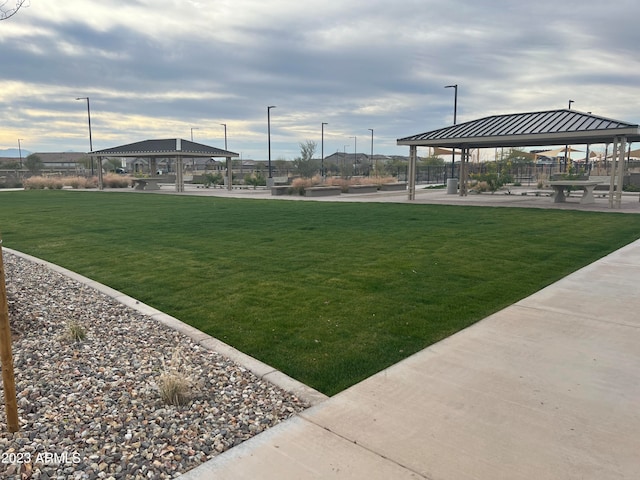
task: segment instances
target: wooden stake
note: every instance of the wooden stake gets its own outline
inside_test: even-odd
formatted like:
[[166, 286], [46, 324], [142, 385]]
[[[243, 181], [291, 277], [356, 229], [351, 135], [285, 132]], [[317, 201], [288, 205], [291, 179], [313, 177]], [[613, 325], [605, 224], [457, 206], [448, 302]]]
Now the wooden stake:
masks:
[[4, 263], [2, 253], [2, 240], [0, 240], [0, 358], [2, 370], [5, 404], [5, 408], [7, 420], [8, 430], [13, 433], [19, 431], [19, 424], [17, 410], [17, 403], [15, 383], [12, 355], [12, 347], [5, 279]]

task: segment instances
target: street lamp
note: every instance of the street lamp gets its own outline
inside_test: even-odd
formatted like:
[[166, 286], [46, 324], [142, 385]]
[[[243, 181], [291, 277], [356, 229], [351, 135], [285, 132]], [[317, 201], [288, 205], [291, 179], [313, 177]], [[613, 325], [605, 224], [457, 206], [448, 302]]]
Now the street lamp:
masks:
[[20, 163], [20, 169], [22, 169], [23, 165], [22, 160], [21, 145], [20, 141], [24, 139], [22, 139], [18, 138], [19, 153]]
[[[90, 102], [89, 97], [79, 97], [75, 99], [78, 100], [86, 100], [87, 105], [88, 121], [89, 136], [90, 146], [90, 152], [94, 151], [93, 150], [92, 143], [91, 118], [90, 113]], [[91, 156], [91, 169], [92, 177], [94, 174], [94, 167], [93, 156]]]
[[223, 126], [224, 126], [224, 130], [225, 146], [225, 150], [227, 150], [227, 124], [223, 123], [219, 124]]
[[193, 130], [197, 130], [200, 128], [198, 127], [192, 127], [190, 128], [191, 136], [191, 140], [193, 143]]
[[[458, 86], [459, 85], [455, 84], [454, 85], [450, 85], [443, 87], [446, 88], [454, 88], [454, 113], [453, 124], [456, 125], [457, 121], [457, 102]], [[453, 178], [454, 174], [455, 156], [455, 148], [453, 148], [452, 151], [451, 177]]]
[[268, 176], [270, 180], [272, 178], [271, 157], [271, 145], [270, 124], [270, 109], [275, 108], [277, 107], [275, 106], [267, 106], [268, 122]]
[[321, 125], [321, 175], [324, 180], [325, 175], [324, 172], [324, 126], [329, 124], [325, 122], [322, 122]]
[[[373, 150], [374, 134], [374, 130], [370, 128], [369, 131], [371, 131], [371, 162], [373, 162]], [[377, 173], [377, 168], [376, 171]]]
[[572, 100], [569, 100], [568, 107], [569, 110], [571, 110], [571, 107], [572, 103], [576, 103]]
[[357, 137], [355, 136], [351, 137], [348, 138], [354, 138], [354, 153], [353, 172], [351, 173], [355, 174], [356, 173], [357, 155]]

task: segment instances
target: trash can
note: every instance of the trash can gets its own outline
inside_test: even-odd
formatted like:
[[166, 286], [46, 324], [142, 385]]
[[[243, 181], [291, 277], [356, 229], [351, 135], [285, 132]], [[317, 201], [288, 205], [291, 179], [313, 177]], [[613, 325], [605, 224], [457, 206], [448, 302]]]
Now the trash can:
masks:
[[459, 179], [454, 178], [450, 178], [448, 179], [447, 180], [447, 194], [457, 194], [458, 180]]

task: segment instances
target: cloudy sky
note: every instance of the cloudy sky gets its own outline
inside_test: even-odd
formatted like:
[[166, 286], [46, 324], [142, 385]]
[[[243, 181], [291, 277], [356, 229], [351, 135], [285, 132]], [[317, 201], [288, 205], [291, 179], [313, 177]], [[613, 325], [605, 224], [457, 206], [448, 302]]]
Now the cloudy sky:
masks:
[[396, 139], [453, 124], [454, 90], [443, 87], [458, 83], [458, 123], [494, 114], [566, 108], [571, 98], [574, 109], [640, 124], [640, 32], [637, 27], [640, 5], [636, 0], [597, 2], [562, 0], [318, 0], [31, 0], [30, 5], [0, 24], [0, 149], [17, 148], [17, 138], [29, 152], [89, 150], [86, 102], [75, 97], [90, 97], [93, 147], [99, 149], [151, 138], [185, 138], [224, 148], [224, 122], [227, 126], [228, 148], [246, 159], [267, 159], [267, 106], [271, 105], [272, 158], [294, 159], [300, 152], [299, 143], [313, 139], [321, 148], [321, 123], [325, 121], [324, 155], [340, 151], [369, 153], [373, 128], [375, 153], [408, 155], [408, 148], [395, 146]]

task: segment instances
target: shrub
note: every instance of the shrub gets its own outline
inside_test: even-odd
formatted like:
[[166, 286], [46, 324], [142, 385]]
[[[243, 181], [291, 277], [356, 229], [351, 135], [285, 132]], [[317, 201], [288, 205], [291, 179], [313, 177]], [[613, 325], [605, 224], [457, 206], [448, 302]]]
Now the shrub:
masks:
[[179, 348], [174, 351], [169, 364], [163, 362], [164, 372], [159, 376], [158, 383], [158, 390], [163, 401], [168, 404], [175, 405], [183, 405], [187, 404], [194, 394], [197, 385], [192, 372], [185, 360]]
[[217, 185], [222, 184], [224, 183], [224, 179], [222, 173], [217, 172], [219, 173], [214, 174], [210, 173], [205, 173], [203, 181], [203, 185], [208, 188], [212, 185], [216, 186]]
[[108, 173], [103, 176], [103, 185], [107, 188], [125, 188], [131, 186], [131, 177], [112, 173]]
[[28, 178], [23, 181], [24, 187], [26, 189], [44, 189], [46, 186], [46, 178], [41, 176], [33, 176]]
[[305, 189], [309, 188], [313, 186], [312, 180], [308, 178], [299, 178], [301, 177], [293, 179], [291, 183], [291, 190], [292, 194], [304, 195]]
[[74, 189], [85, 188], [87, 188], [87, 179], [84, 177], [76, 176], [78, 177], [69, 177], [66, 179], [66, 183]]
[[82, 341], [86, 339], [87, 334], [85, 329], [77, 320], [73, 320], [67, 323], [65, 331], [61, 338], [64, 340], [73, 343], [77, 343]]

